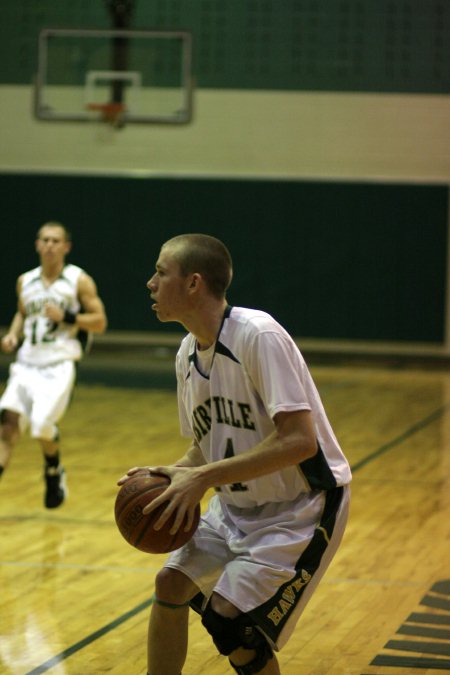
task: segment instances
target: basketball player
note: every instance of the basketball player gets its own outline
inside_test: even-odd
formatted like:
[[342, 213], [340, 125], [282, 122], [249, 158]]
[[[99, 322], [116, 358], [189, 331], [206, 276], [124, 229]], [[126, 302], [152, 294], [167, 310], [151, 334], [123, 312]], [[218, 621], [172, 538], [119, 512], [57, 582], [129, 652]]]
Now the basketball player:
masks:
[[15, 362], [11, 364], [6, 390], [0, 400], [0, 477], [8, 464], [13, 448], [23, 431], [30, 427], [32, 437], [39, 441], [44, 457], [44, 476], [46, 487], [44, 501], [46, 508], [56, 508], [62, 504], [67, 494], [64, 467], [60, 464], [58, 422], [66, 411], [75, 381], [75, 362], [82, 357], [82, 341], [92, 333], [102, 333], [107, 323], [104, 307], [92, 278], [76, 265], [66, 264], [65, 259], [71, 248], [71, 236], [63, 224], [49, 221], [39, 229], [35, 246], [40, 259], [40, 266], [21, 275], [17, 282], [18, 307], [8, 332], [1, 340], [3, 352], [11, 353], [20, 345]]
[[[156, 272], [147, 283], [158, 320], [179, 322], [188, 330], [176, 358], [181, 433], [191, 439], [187, 453], [173, 465], [146, 468], [169, 475], [172, 484], [143, 511], [149, 513], [168, 499], [166, 508], [155, 525], [156, 530], [175, 512], [174, 532], [187, 513], [189, 530], [195, 506], [210, 487], [216, 491], [191, 541], [173, 553], [157, 576], [148, 633], [148, 675], [180, 675], [187, 654], [188, 608], [198, 611], [219, 652], [228, 656], [233, 669], [242, 675], [281, 673], [274, 653], [283, 647], [339, 546], [348, 516], [350, 468], [330, 425], [310, 373], [294, 341], [272, 317], [263, 311], [228, 306], [225, 295], [232, 278], [232, 260], [223, 242], [205, 235], [194, 234], [177, 236], [163, 245], [156, 266]], [[121, 485], [140, 468], [135, 467], [118, 481]]]

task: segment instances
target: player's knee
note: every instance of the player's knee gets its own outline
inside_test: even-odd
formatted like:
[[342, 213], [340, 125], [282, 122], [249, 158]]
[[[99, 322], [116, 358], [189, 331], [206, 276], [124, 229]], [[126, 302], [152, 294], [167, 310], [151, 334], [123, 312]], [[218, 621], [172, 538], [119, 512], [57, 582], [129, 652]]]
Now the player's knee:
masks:
[[256, 675], [261, 672], [269, 660], [273, 658], [273, 653], [267, 642], [265, 640], [265, 644], [261, 646], [258, 650], [253, 651], [247, 662], [239, 665], [233, 662], [232, 655], [229, 659], [230, 664], [239, 675]]
[[47, 420], [38, 419], [31, 417], [30, 424], [30, 432], [32, 438], [41, 440], [49, 442], [53, 442], [57, 436], [58, 432], [56, 425], [54, 423]]
[[[230, 657], [230, 662], [234, 669], [242, 675], [250, 675], [260, 672], [272, 656], [272, 651], [267, 641], [248, 615], [240, 613], [232, 618], [223, 616], [215, 610], [209, 602], [202, 616], [202, 623], [210, 634], [218, 651], [222, 654]], [[243, 649], [249, 651], [249, 661], [243, 665], [236, 665], [232, 659], [233, 653]]]
[[155, 596], [157, 600], [165, 603], [169, 603], [175, 606], [184, 604], [194, 596], [198, 590], [193, 584], [187, 576], [177, 570], [169, 568], [162, 568], [156, 576], [155, 583]]
[[2, 410], [0, 414], [0, 436], [1, 440], [9, 444], [15, 442], [18, 438], [20, 434], [19, 421], [19, 417], [17, 414], [7, 410]]

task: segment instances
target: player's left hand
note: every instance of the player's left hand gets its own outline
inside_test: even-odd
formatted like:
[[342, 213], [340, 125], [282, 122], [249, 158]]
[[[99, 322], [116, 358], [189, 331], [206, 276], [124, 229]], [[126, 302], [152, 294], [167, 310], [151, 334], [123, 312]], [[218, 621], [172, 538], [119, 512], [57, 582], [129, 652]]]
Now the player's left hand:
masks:
[[151, 473], [156, 472], [151, 468], [153, 467], [146, 466], [144, 467], [134, 467], [128, 470], [128, 472], [124, 475], [117, 481], [117, 485], [121, 486], [122, 485], [134, 475], [139, 472], [141, 471], [145, 471], [149, 473]]
[[44, 313], [45, 317], [49, 319], [53, 322], [57, 324], [61, 323], [64, 318], [64, 312], [61, 308], [56, 305], [51, 304], [47, 304], [44, 308]]

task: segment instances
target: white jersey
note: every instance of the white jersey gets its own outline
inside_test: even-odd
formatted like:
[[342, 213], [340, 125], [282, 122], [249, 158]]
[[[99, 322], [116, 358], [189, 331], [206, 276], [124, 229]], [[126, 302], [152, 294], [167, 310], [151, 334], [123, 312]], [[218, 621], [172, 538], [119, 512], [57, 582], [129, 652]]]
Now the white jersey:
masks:
[[77, 338], [79, 331], [77, 326], [62, 322], [57, 325], [44, 315], [44, 309], [46, 305], [53, 304], [64, 310], [77, 313], [81, 310], [77, 292], [79, 278], [83, 271], [80, 267], [72, 264], [66, 264], [59, 278], [49, 285], [45, 284], [42, 278], [40, 266], [23, 274], [22, 279], [22, 285], [20, 293], [20, 300], [25, 312], [24, 331], [24, 340], [18, 352], [17, 358], [19, 362], [40, 366], [50, 365], [65, 360], [80, 360], [82, 353], [81, 343]]
[[318, 446], [317, 455], [299, 464], [243, 483], [221, 486], [216, 490], [223, 501], [241, 508], [258, 506], [270, 502], [284, 502], [296, 499], [300, 494], [314, 490], [325, 490], [348, 484], [352, 478], [350, 468], [330, 425], [317, 390], [300, 351], [285, 329], [264, 311], [228, 306], [215, 347], [209, 377], [199, 371], [194, 335], [188, 334], [182, 341], [176, 361], [181, 434], [196, 439], [207, 462], [213, 462], [245, 452], [267, 437], [274, 429], [273, 418], [277, 413], [304, 410], [312, 411]]

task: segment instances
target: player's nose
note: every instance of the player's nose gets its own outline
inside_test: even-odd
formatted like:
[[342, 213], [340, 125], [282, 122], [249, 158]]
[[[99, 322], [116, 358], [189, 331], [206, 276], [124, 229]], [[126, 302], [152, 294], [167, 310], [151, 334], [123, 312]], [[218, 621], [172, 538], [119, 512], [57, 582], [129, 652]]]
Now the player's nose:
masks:
[[156, 279], [156, 275], [153, 275], [148, 281], [146, 285], [149, 290], [153, 292], [155, 289], [156, 291], [156, 282], [155, 284]]

